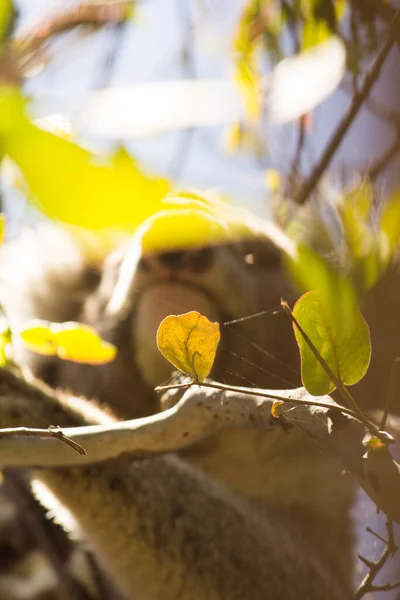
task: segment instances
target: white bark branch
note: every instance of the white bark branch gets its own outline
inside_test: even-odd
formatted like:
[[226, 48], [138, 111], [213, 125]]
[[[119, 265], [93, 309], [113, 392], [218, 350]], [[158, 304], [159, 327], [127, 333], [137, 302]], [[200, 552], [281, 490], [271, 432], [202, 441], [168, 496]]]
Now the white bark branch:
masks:
[[[289, 390], [253, 390], [251, 394], [215, 390], [193, 384], [176, 405], [163, 412], [144, 418], [109, 424], [62, 428], [63, 435], [86, 450], [86, 455], [80, 455], [56, 439], [49, 438], [45, 429], [43, 438], [21, 436], [21, 431], [15, 430], [16, 436], [12, 436], [13, 430], [0, 430], [0, 461], [3, 466], [13, 467], [24, 466], [53, 467], [101, 462], [128, 453], [134, 458], [160, 454], [182, 449], [200, 441], [222, 429], [230, 427], [243, 427], [262, 428], [267, 432], [283, 425], [271, 416], [271, 409], [276, 396], [288, 399], [281, 411], [282, 417], [287, 426], [294, 425], [324, 446], [331, 445], [329, 408], [299, 404], [300, 401], [326, 404], [338, 408], [337, 404], [328, 396], [317, 398], [309, 395], [304, 388]], [[359, 431], [359, 440], [363, 437], [364, 428], [355, 420], [348, 418]], [[258, 396], [269, 393], [273, 399]], [[340, 418], [348, 420], [335, 410]]]
[[[367, 433], [363, 424], [351, 415], [349, 409], [343, 409], [328, 396], [313, 397], [303, 388], [291, 390], [267, 390], [242, 388], [242, 391], [214, 390], [210, 382], [201, 385], [193, 385], [185, 391], [179, 402], [164, 412], [145, 418], [108, 424], [61, 428], [70, 444], [84, 447], [86, 455], [79, 454], [59, 439], [49, 438], [49, 432], [45, 429], [43, 438], [24, 436], [21, 430], [0, 429], [0, 464], [9, 467], [59, 467], [101, 462], [128, 454], [132, 459], [157, 455], [179, 450], [194, 444], [225, 428], [243, 427], [264, 429], [266, 435], [277, 427], [294, 428], [310, 438], [322, 449], [337, 456], [347, 470], [355, 474], [364, 490], [391, 519], [400, 522], [400, 467], [387, 448], [384, 452], [373, 453], [372, 458], [365, 460], [366, 447], [364, 443]], [[24, 382], [9, 372], [2, 370], [4, 388], [0, 376], [0, 420], [3, 426], [31, 421], [33, 426], [61, 414], [56, 412], [57, 401], [51, 392]], [[275, 399], [284, 399], [278, 419], [270, 414]], [[71, 412], [71, 418], [62, 417], [65, 423], [76, 421]], [[169, 390], [173, 402], [177, 390]]]

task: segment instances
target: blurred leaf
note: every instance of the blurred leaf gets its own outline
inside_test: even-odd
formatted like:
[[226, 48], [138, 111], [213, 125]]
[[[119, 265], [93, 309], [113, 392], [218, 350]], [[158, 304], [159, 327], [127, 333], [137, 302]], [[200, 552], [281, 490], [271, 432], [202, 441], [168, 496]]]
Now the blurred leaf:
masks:
[[54, 342], [57, 348], [57, 354], [59, 358], [76, 362], [97, 365], [107, 363], [111, 361], [115, 358], [117, 351], [115, 346], [101, 339], [99, 335], [92, 327], [82, 324], [74, 322], [67, 322], [65, 323], [52, 323], [50, 326]]
[[349, 254], [347, 261], [350, 265], [351, 275], [357, 287], [362, 290], [369, 289], [374, 285], [382, 270], [380, 243], [380, 239], [373, 224], [374, 191], [367, 181], [363, 182], [344, 193], [342, 199], [337, 205], [337, 209], [343, 230], [343, 239], [346, 243]]
[[261, 132], [258, 124], [247, 122], [236, 122], [229, 128], [227, 138], [226, 149], [228, 153], [241, 151], [254, 156], [260, 159], [267, 154], [267, 146], [265, 142], [263, 133]]
[[390, 261], [399, 247], [400, 239], [400, 193], [397, 189], [386, 202], [382, 210], [380, 222], [380, 231], [383, 238], [383, 257], [386, 263]]
[[[110, 138], [126, 138], [146, 137], [168, 131], [190, 127], [199, 127], [234, 123], [243, 113], [243, 103], [233, 80], [186, 79], [184, 80], [136, 83], [123, 86], [113, 86], [90, 93], [77, 115], [72, 116], [73, 123], [77, 130], [86, 134]], [[244, 84], [249, 91], [248, 102], [254, 102], [253, 89], [256, 84], [252, 80], [252, 75], [243, 71], [242, 75]]]
[[6, 219], [5, 215], [0, 213], [0, 246], [4, 243], [6, 235]]
[[[10, 122], [6, 125], [10, 131], [1, 130], [3, 146], [6, 152], [21, 168], [34, 202], [51, 218], [70, 224], [97, 230], [107, 227], [132, 231], [140, 222], [160, 209], [160, 201], [170, 188], [166, 180], [148, 176], [141, 172], [132, 160], [122, 159], [118, 155], [111, 161], [94, 155], [72, 142], [40, 129], [30, 123], [22, 111], [18, 114], [21, 104], [18, 95], [12, 97], [2, 94], [0, 98], [10, 114], [16, 115], [13, 128]], [[0, 128], [4, 120], [0, 117]]]
[[250, 62], [242, 60], [236, 62], [235, 80], [243, 97], [247, 114], [250, 120], [257, 121], [261, 115], [262, 98], [261, 91], [261, 80], [257, 70], [253, 65], [254, 59]]
[[54, 342], [52, 331], [51, 331], [49, 322], [35, 319], [29, 322], [27, 326], [19, 332], [19, 334], [25, 346], [34, 352], [44, 355], [57, 355], [57, 348]]
[[4, 315], [0, 315], [0, 366], [3, 367], [8, 365], [9, 363], [10, 354], [12, 353], [12, 334], [10, 328], [9, 323]]
[[12, 0], [0, 0], [0, 40], [3, 40], [3, 37], [8, 28], [8, 26], [12, 17]]
[[[126, 152], [120, 151], [109, 159], [98, 156], [70, 141], [38, 128], [29, 121], [24, 112], [25, 103], [18, 90], [10, 87], [1, 87], [0, 92], [0, 140], [6, 152], [20, 167], [29, 188], [31, 201], [50, 217], [64, 223], [93, 231], [102, 239], [116, 233], [130, 235], [137, 231], [148, 251], [193, 246], [230, 241], [243, 237], [268, 236], [273, 227], [244, 209], [233, 207], [220, 200], [186, 192], [168, 195], [169, 183], [165, 180], [145, 175]], [[283, 241], [284, 235], [280, 232], [278, 244]]]
[[177, 368], [192, 377], [194, 381], [201, 382], [208, 376], [212, 368], [215, 358], [217, 348], [220, 338], [219, 324], [210, 322], [207, 318], [195, 311], [178, 316], [172, 315], [165, 318], [160, 325], [157, 334], [157, 345], [162, 354]]
[[345, 309], [346, 304], [351, 312], [356, 302], [355, 293], [349, 280], [346, 280], [333, 266], [329, 264], [327, 259], [322, 257], [314, 250], [305, 244], [298, 244], [296, 247], [296, 253], [294, 257], [286, 257], [286, 264], [290, 275], [301, 291], [305, 292], [315, 289], [320, 290], [328, 302], [332, 299], [332, 302], [337, 302], [338, 298], [336, 297], [339, 290], [344, 304], [341, 309]]
[[273, 194], [280, 192], [283, 188], [283, 183], [282, 176], [280, 172], [274, 169], [267, 169], [265, 172], [265, 181], [267, 189]]
[[[369, 366], [371, 351], [369, 329], [362, 315], [356, 308], [348, 319], [343, 314], [340, 303], [336, 305], [334, 300], [327, 302], [325, 297], [319, 290], [313, 290], [305, 294], [296, 302], [293, 313], [296, 318], [335, 376], [346, 385], [354, 385], [364, 376]], [[307, 390], [314, 395], [321, 395], [332, 392], [336, 387], [317, 359], [302, 335], [294, 324], [295, 337], [300, 348], [302, 381]]]
[[54, 323], [38, 320], [32, 320], [19, 334], [25, 345], [31, 350], [40, 354], [47, 355], [55, 355], [64, 360], [69, 360], [81, 363], [97, 365], [107, 363], [113, 360], [116, 355], [116, 349], [114, 345], [104, 341], [92, 327], [82, 324], [74, 322]]
[[271, 81], [266, 100], [269, 117], [274, 123], [281, 123], [294, 120], [311, 111], [323, 100], [329, 96], [338, 86], [345, 72], [346, 62], [346, 52], [343, 42], [337, 36], [331, 36], [328, 40], [321, 44], [284, 60], [277, 65], [273, 72]]
[[326, 22], [322, 20], [312, 19], [307, 19], [304, 24], [303, 28], [302, 43], [302, 51], [309, 49], [322, 43], [328, 39], [332, 34], [331, 30]]

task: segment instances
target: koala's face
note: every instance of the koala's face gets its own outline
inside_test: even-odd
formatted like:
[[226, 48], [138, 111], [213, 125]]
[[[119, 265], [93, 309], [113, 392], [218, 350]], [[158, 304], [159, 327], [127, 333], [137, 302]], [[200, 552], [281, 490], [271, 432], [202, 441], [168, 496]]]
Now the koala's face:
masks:
[[[104, 338], [118, 346], [118, 356], [112, 363], [98, 367], [79, 365], [57, 361], [42, 361], [36, 373], [52, 384], [107, 403], [122, 417], [144, 416], [159, 410], [158, 398], [153, 389], [169, 379], [173, 368], [162, 356], [156, 346], [156, 333], [162, 319], [170, 314], [179, 314], [194, 310], [221, 324], [221, 340], [212, 376], [222, 381], [243, 385], [255, 385], [274, 388], [290, 387], [299, 383], [296, 371], [297, 352], [289, 323], [280, 310], [280, 298], [290, 299], [289, 287], [281, 270], [279, 251], [270, 243], [242, 243], [201, 248], [188, 251], [167, 252], [149, 256], [142, 256], [138, 245], [134, 242], [125, 248], [117, 250], [110, 255], [77, 310], [66, 318], [79, 320], [94, 325]], [[255, 315], [266, 310], [264, 315], [229, 324], [229, 322]], [[56, 302], [57, 290], [53, 290]]]

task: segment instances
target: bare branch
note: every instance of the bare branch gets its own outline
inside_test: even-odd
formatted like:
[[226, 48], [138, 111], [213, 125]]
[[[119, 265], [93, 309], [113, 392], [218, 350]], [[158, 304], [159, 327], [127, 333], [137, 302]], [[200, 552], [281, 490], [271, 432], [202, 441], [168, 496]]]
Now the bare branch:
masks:
[[56, 426], [50, 426], [47, 430], [34, 428], [22, 427], [7, 429], [9, 428], [0, 429], [0, 439], [10, 437], [37, 438], [46, 439], [50, 438], [59, 440], [74, 449], [79, 455], [85, 455], [86, 453], [85, 449], [80, 445], [66, 436], [60, 427]]
[[47, 43], [56, 36], [67, 32], [79, 26], [84, 26], [93, 28], [97, 28], [109, 24], [120, 24], [125, 22], [129, 17], [132, 11], [133, 0], [116, 0], [114, 1], [92, 2], [84, 2], [69, 9], [64, 9], [59, 11], [54, 15], [42, 21], [27, 33], [14, 41], [13, 46], [17, 54], [21, 61], [27, 60], [27, 63], [20, 66], [23, 68], [29, 67], [32, 56], [40, 52]]
[[[203, 385], [194, 384], [186, 391], [176, 404], [164, 412], [149, 417], [122, 422], [114, 422], [103, 413], [87, 418], [89, 422], [102, 422], [107, 424], [76, 427], [67, 427], [69, 423], [85, 422], [82, 417], [76, 418], [72, 404], [70, 409], [64, 410], [50, 390], [28, 383], [9, 371], [0, 369], [0, 426], [18, 426], [22, 421], [35, 424], [61, 419], [63, 435], [86, 450], [86, 455], [72, 452], [54, 436], [38, 437], [26, 437], [19, 433], [11, 438], [12, 429], [7, 431], [6, 437], [0, 437], [0, 461], [3, 466], [18, 467], [59, 467], [102, 462], [125, 455], [133, 459], [159, 455], [183, 449], [201, 441], [221, 430], [228, 428], [259, 428], [267, 433], [282, 427], [285, 431], [294, 428], [310, 438], [323, 450], [337, 457], [348, 471], [356, 475], [360, 484], [377, 505], [394, 520], [400, 522], [400, 500], [396, 494], [400, 487], [400, 468], [387, 448], [378, 466], [369, 464], [366, 471], [364, 457], [366, 450], [364, 443], [370, 437], [363, 423], [352, 416], [350, 410], [335, 403], [329, 396], [314, 397], [303, 388], [291, 390], [271, 390], [236, 388], [233, 392], [217, 383], [207, 382]], [[384, 468], [392, 492], [388, 503], [388, 485], [385, 479], [381, 492], [371, 487], [370, 470]], [[169, 390], [166, 400], [168, 406], [172, 406], [182, 390]], [[277, 400], [281, 401], [277, 415], [270, 412]], [[388, 433], [384, 438], [393, 439]]]
[[312, 193], [331, 162], [343, 139], [354, 120], [380, 74], [384, 63], [388, 55], [399, 36], [400, 12], [399, 10], [395, 16], [389, 29], [386, 41], [370, 68], [359, 90], [354, 93], [352, 100], [346, 112], [342, 118], [320, 159], [313, 170], [309, 178], [302, 187], [296, 199], [297, 204], [304, 204]]
[[[268, 432], [280, 426], [280, 420], [272, 418], [271, 411], [274, 401], [280, 399], [286, 400], [280, 411], [282, 418], [288, 426], [294, 425], [324, 445], [330, 445], [330, 424], [334, 411], [340, 419], [353, 423], [359, 432], [360, 442], [364, 435], [364, 427], [354, 418], [342, 415], [342, 408], [328, 396], [317, 398], [311, 395], [303, 388], [291, 390], [253, 390], [236, 392], [193, 385], [184, 394], [177, 404], [165, 411], [145, 418], [107, 424], [76, 427], [62, 427], [63, 436], [86, 449], [86, 455], [74, 453], [46, 430], [38, 430], [34, 435], [22, 435], [30, 429], [0, 430], [0, 448], [1, 464], [5, 466], [36, 466], [43, 467], [93, 463], [110, 459], [128, 453], [133, 457], [153, 456], [181, 449], [192, 445], [225, 428], [246, 427], [260, 428]], [[1, 414], [7, 412], [9, 407], [18, 405], [18, 398], [1, 397], [0, 389], [0, 402], [8, 407], [0, 406], [0, 422], [9, 424], [21, 422], [22, 417], [14, 417], [14, 422], [10, 423], [10, 418]], [[25, 402], [37, 402], [37, 387], [27, 384], [23, 390]], [[46, 392], [40, 391], [45, 403], [47, 397]], [[48, 402], [55, 402], [49, 391]], [[168, 392], [170, 396], [176, 396], [176, 390]], [[16, 383], [16, 393], [21, 394]], [[7, 377], [14, 377], [8, 372]], [[307, 401], [314, 405], [309, 407]]]
[[359, 600], [369, 593], [376, 591], [388, 591], [400, 587], [400, 583], [380, 585], [379, 586], [372, 584], [375, 578], [390, 558], [393, 557], [397, 550], [394, 538], [393, 523], [388, 520], [386, 524], [388, 539], [384, 540], [379, 536], [371, 531], [378, 538], [385, 543], [385, 548], [376, 562], [372, 562], [359, 555], [359, 559], [365, 564], [366, 564], [369, 570], [360, 585], [354, 597], [354, 600]]

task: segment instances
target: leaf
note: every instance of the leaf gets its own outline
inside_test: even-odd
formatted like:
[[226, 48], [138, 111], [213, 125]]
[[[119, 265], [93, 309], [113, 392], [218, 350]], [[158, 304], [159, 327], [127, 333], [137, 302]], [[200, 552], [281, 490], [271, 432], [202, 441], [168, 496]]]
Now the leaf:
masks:
[[0, 317], [0, 366], [3, 367], [8, 366], [10, 354], [12, 354], [12, 335], [9, 324], [9, 323], [3, 314]]
[[[29, 200], [53, 219], [72, 226], [78, 241], [88, 248], [88, 243], [94, 247], [99, 240], [112, 247], [116, 239], [121, 243], [121, 237], [129, 237], [136, 231], [139, 237], [146, 235], [144, 242], [145, 251], [164, 251], [221, 242], [230, 242], [245, 237], [268, 236], [272, 226], [244, 209], [234, 207], [214, 197], [208, 198], [187, 192], [170, 195], [168, 181], [144, 174], [127, 153], [121, 150], [110, 158], [94, 154], [74, 143], [35, 126], [29, 121], [24, 112], [25, 101], [15, 87], [0, 86], [0, 142], [4, 150], [20, 167], [30, 193]], [[87, 236], [82, 228], [94, 233], [96, 238]]]
[[200, 127], [230, 124], [243, 113], [241, 100], [234, 82], [230, 80], [196, 79], [187, 79], [183, 80], [135, 83], [121, 86], [112, 86], [89, 93], [83, 103], [78, 115], [71, 114], [72, 121], [77, 130], [86, 134], [115, 139], [140, 138], [190, 127]]
[[5, 215], [0, 213], [0, 246], [4, 243], [6, 234], [6, 219]]
[[31, 350], [43, 355], [54, 355], [63, 360], [70, 360], [76, 362], [88, 364], [98, 365], [110, 362], [115, 358], [117, 350], [115, 346], [103, 340], [95, 330], [90, 326], [74, 322], [58, 323], [51, 323], [46, 321], [36, 320], [32, 320], [27, 327], [20, 331], [19, 334], [25, 345]]
[[97, 365], [107, 363], [114, 359], [117, 351], [115, 346], [103, 340], [95, 330], [90, 326], [74, 322], [66, 322], [61, 324], [55, 323], [50, 325], [54, 342], [57, 348], [57, 354], [59, 358], [76, 362]]
[[196, 311], [192, 311], [181, 315], [170, 315], [162, 321], [157, 332], [157, 345], [162, 354], [177, 368], [192, 377], [195, 382], [202, 382], [209, 374], [213, 365], [220, 336], [219, 324], [211, 322], [207, 318]]
[[12, 4], [11, 0], [1, 0], [0, 3], [0, 39], [3, 39], [5, 33], [9, 25], [10, 21], [12, 17]]
[[346, 63], [346, 51], [343, 42], [336, 36], [331, 36], [328, 40], [293, 57], [287, 58], [280, 62], [274, 70], [267, 99], [267, 106], [270, 119], [275, 123], [282, 123], [296, 119], [310, 112], [336, 89], [345, 73]]
[[382, 211], [380, 223], [380, 229], [383, 240], [383, 257], [386, 263], [390, 262], [399, 246], [400, 240], [400, 193], [398, 189], [389, 199], [385, 204]]
[[34, 319], [23, 329], [19, 333], [20, 337], [27, 348], [34, 352], [44, 355], [57, 355], [57, 349], [55, 345], [52, 332], [50, 328], [50, 322]]
[[132, 233], [141, 222], [162, 208], [161, 201], [170, 188], [167, 180], [145, 174], [126, 153], [118, 153], [110, 159], [90, 152], [69, 140], [59, 137], [53, 133], [41, 129], [30, 122], [24, 111], [25, 102], [18, 89], [10, 86], [0, 86], [0, 137], [3, 150], [21, 169], [31, 194], [30, 200], [51, 218], [73, 225], [99, 231], [105, 228], [113, 228]]
[[[319, 290], [314, 290], [302, 295], [294, 307], [293, 314], [334, 374], [346, 385], [354, 385], [364, 376], [369, 366], [371, 351], [370, 339], [368, 326], [358, 309], [342, 311], [340, 302], [327, 301], [325, 296]], [[307, 390], [314, 395], [322, 395], [332, 392], [336, 386], [320, 364], [299, 330], [294, 326], [296, 339], [300, 349], [302, 381]]]

